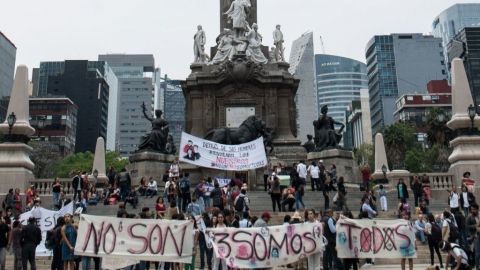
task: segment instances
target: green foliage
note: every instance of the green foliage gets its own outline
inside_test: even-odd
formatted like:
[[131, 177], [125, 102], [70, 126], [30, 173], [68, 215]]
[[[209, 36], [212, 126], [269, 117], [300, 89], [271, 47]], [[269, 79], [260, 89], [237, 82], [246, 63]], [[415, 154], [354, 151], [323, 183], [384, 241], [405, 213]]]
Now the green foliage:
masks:
[[383, 132], [384, 141], [386, 149], [386, 153], [390, 163], [390, 168], [396, 169], [403, 167], [407, 151], [417, 146], [416, 143], [415, 131], [413, 127], [406, 123], [396, 123], [383, 129], [382, 134]]
[[371, 144], [365, 144], [367, 143], [360, 145], [358, 148], [354, 149], [354, 155], [357, 165], [358, 165], [362, 166], [367, 164], [371, 167], [369, 168], [374, 168], [374, 146]]
[[[439, 145], [448, 147], [449, 142], [453, 137], [453, 132], [445, 125], [451, 118], [449, 114], [442, 108], [434, 107], [427, 112], [427, 116], [426, 123], [428, 127], [427, 133], [428, 141], [431, 146], [438, 144]], [[444, 115], [440, 122], [439, 115]]]
[[[55, 172], [58, 177], [69, 177], [72, 171], [77, 170], [91, 172], [93, 165], [94, 154], [90, 152], [85, 152], [83, 153], [78, 153], [71, 155], [67, 157], [58, 164], [57, 164]], [[128, 159], [121, 158], [118, 152], [107, 151], [106, 156], [106, 166], [107, 171], [110, 166], [113, 166], [116, 171], [119, 171], [123, 168], [128, 164]]]
[[52, 143], [48, 141], [30, 141], [29, 144], [33, 149], [30, 155], [31, 160], [35, 165], [33, 172], [36, 178], [51, 178], [55, 177], [55, 166], [61, 159], [61, 153], [58, 145]]
[[448, 157], [451, 151], [443, 145], [435, 144], [431, 148], [425, 149], [420, 148], [422, 147], [416, 147], [411, 149], [406, 152], [405, 163], [406, 169], [413, 173], [419, 173], [438, 172], [443, 171], [448, 168]]

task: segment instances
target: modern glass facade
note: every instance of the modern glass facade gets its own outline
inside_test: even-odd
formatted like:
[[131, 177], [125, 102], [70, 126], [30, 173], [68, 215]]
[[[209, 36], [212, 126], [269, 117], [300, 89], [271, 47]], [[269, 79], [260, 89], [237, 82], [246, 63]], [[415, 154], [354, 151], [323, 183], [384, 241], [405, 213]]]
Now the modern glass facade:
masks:
[[14, 44], [0, 31], [0, 98], [3, 97], [9, 96], [13, 86], [15, 68], [16, 52], [16, 48]]
[[329, 109], [328, 114], [337, 121], [341, 122], [345, 124], [346, 120], [346, 112], [349, 108], [354, 100], [360, 100], [360, 89], [367, 87], [367, 82], [366, 65], [359, 61], [345, 57], [323, 54], [315, 54], [316, 74], [316, 79], [318, 103], [318, 113], [323, 105], [327, 105]]
[[124, 157], [128, 156], [137, 150], [142, 137], [151, 130], [151, 123], [144, 117], [141, 106], [144, 103], [147, 109], [147, 113], [150, 117], [154, 117], [153, 110], [154, 105], [155, 87], [153, 80], [155, 70], [154, 55], [116, 54], [108, 54], [106, 55], [99, 55], [99, 61], [105, 61], [115, 74], [118, 79], [118, 96], [116, 110], [113, 110], [117, 116], [117, 126], [115, 142], [115, 149]]
[[434, 36], [442, 39], [442, 44], [444, 51], [445, 61], [450, 61], [447, 57], [447, 46], [463, 28], [468, 27], [480, 27], [480, 3], [464, 3], [460, 4], [456, 4], [452, 6], [445, 10], [437, 16], [434, 20], [432, 24], [432, 31]]
[[164, 92], [164, 118], [169, 122], [170, 132], [172, 135], [176, 146], [179, 147], [181, 138], [181, 134], [185, 127], [185, 107], [186, 103], [181, 86], [180, 81], [176, 80], [168, 80], [162, 83], [162, 88]]
[[373, 134], [386, 125], [391, 125], [394, 121], [393, 114], [395, 106], [395, 101], [397, 97], [411, 93], [426, 93], [426, 85], [431, 80], [441, 80], [447, 77], [446, 68], [441, 43], [441, 39], [430, 36], [425, 36], [421, 34], [393, 34], [389, 35], [375, 36], [367, 44], [366, 51], [368, 82], [368, 86], [370, 99], [371, 121]]

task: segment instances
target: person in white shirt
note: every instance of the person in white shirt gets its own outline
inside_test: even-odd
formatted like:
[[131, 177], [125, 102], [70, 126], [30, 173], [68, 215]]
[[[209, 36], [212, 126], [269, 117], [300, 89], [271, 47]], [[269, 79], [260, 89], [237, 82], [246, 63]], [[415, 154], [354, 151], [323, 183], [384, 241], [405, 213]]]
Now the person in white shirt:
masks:
[[242, 228], [248, 228], [252, 227], [252, 224], [250, 220], [249, 219], [249, 214], [248, 212], [244, 212], [243, 215], [242, 219], [239, 222], [239, 227]]
[[361, 211], [364, 213], [366, 213], [366, 216], [364, 217], [368, 217], [370, 219], [374, 218], [377, 214], [377, 212], [370, 206], [369, 201], [367, 196], [364, 196], [362, 199], [362, 204]]
[[297, 166], [297, 172], [301, 181], [304, 186], [306, 182], [307, 172], [307, 168], [304, 161], [302, 160]]
[[441, 250], [446, 253], [448, 254], [446, 262], [447, 267], [452, 259], [456, 262], [456, 268], [454, 269], [460, 270], [464, 270], [469, 269], [468, 261], [468, 257], [466, 253], [459, 245], [445, 241], [442, 241], [439, 245]]
[[417, 219], [414, 224], [415, 231], [415, 235], [419, 238], [422, 243], [424, 244], [426, 243], [425, 234], [425, 228], [426, 228], [424, 220], [422, 214], [419, 214]]
[[315, 161], [312, 161], [311, 165], [308, 166], [307, 171], [310, 175], [311, 179], [311, 185], [312, 191], [318, 190], [320, 192], [319, 181], [320, 170]]
[[448, 197], [450, 209], [452, 213], [457, 213], [455, 212], [459, 211], [459, 200], [460, 198], [457, 192], [456, 187], [457, 186], [453, 186], [451, 191], [450, 192], [449, 199]]
[[152, 197], [157, 195], [157, 182], [152, 178], [150, 178], [150, 180], [147, 186], [146, 195], [146, 197], [151, 196], [152, 199]]

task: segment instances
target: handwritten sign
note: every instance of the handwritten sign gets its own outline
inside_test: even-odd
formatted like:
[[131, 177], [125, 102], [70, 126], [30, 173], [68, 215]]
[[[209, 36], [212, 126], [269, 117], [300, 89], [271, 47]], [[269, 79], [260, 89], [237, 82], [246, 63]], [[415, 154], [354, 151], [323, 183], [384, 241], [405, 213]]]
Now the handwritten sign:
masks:
[[[193, 223], [189, 221], [178, 221], [143, 219], [135, 219], [119, 218], [85, 215], [81, 214], [77, 240], [75, 247], [75, 254], [83, 256], [114, 258], [121, 258], [122, 267], [127, 262], [135, 263], [142, 260], [149, 261], [157, 261], [190, 263], [193, 252], [193, 239], [192, 235], [193, 227]], [[109, 266], [111, 267], [113, 262], [110, 259]]]
[[270, 268], [295, 262], [312, 254], [322, 252], [325, 244], [322, 232], [322, 225], [319, 223], [304, 223], [285, 226], [273, 226], [257, 228], [220, 228], [209, 230], [209, 235], [212, 239], [213, 245], [217, 258], [225, 259], [228, 266], [232, 268]]
[[405, 220], [373, 220], [367, 219], [355, 220], [341, 217], [336, 225], [337, 236], [336, 243], [339, 258], [416, 258], [415, 241], [415, 236], [413, 228], [409, 222]]
[[221, 170], [238, 171], [245, 171], [265, 167], [267, 164], [267, 160], [262, 137], [248, 143], [237, 145], [225, 145], [202, 139], [183, 132], [182, 134], [179, 158], [180, 161], [204, 167]]

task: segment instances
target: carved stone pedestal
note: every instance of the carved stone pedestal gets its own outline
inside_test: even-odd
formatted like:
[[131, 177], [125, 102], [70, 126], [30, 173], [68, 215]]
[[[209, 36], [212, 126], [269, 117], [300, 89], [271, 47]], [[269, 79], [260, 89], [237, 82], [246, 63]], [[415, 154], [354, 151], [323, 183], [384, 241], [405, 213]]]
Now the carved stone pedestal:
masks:
[[34, 178], [33, 172], [34, 166], [33, 162], [30, 160], [29, 155], [33, 149], [29, 146], [23, 143], [2, 143], [0, 146], [0, 190], [6, 193], [11, 188], [19, 188], [22, 194], [25, 192], [29, 184]]
[[450, 146], [453, 147], [453, 151], [448, 160], [451, 165], [449, 170], [454, 176], [454, 182], [457, 186], [461, 185], [461, 179], [463, 178], [463, 174], [468, 171], [470, 172], [472, 176], [478, 177], [480, 174], [480, 136], [461, 136], [456, 138], [450, 142]]
[[130, 174], [132, 179], [132, 185], [139, 185], [141, 177], [145, 177], [148, 182], [148, 178], [152, 177], [156, 180], [159, 185], [162, 183], [162, 178], [166, 171], [169, 170], [170, 165], [174, 160], [176, 156], [146, 151], [132, 154], [129, 158], [130, 162], [127, 166], [127, 170]]
[[341, 176], [343, 176], [346, 182], [351, 182], [355, 183], [357, 182], [361, 182], [361, 178], [359, 174], [359, 169], [355, 162], [353, 157], [353, 153], [350, 151], [338, 149], [331, 149], [318, 152], [312, 152], [308, 153], [307, 158], [308, 162], [307, 167], [311, 161], [315, 161], [318, 163], [319, 160], [323, 160], [324, 165], [328, 171], [330, 168], [333, 163], [336, 165], [337, 179]]

